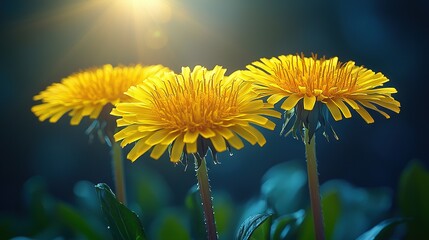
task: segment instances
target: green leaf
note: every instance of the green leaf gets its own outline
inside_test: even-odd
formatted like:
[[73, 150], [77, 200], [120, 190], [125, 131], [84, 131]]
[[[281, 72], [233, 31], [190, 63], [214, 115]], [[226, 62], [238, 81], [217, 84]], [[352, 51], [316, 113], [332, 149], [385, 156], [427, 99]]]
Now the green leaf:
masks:
[[[192, 239], [189, 232], [187, 224], [186, 224], [189, 220], [186, 213], [181, 209], [171, 208], [167, 208], [157, 214], [157, 217], [152, 224], [151, 229], [151, 239], [162, 240], [171, 240], [173, 239], [188, 240]], [[205, 235], [203, 238], [196, 238], [199, 239], [206, 239]]]
[[97, 240], [98, 239], [105, 239], [100, 234], [93, 230], [90, 223], [76, 210], [70, 206], [64, 203], [58, 203], [56, 207], [56, 211], [58, 218], [61, 222], [63, 224], [71, 229], [76, 233], [79, 233], [87, 239]]
[[242, 207], [242, 211], [238, 220], [238, 223], [242, 223], [247, 219], [252, 216], [256, 215], [260, 213], [268, 212], [269, 207], [265, 199], [258, 199], [254, 198], [246, 202]]
[[137, 239], [142, 240], [146, 239], [146, 236], [140, 221], [137, 215], [126, 207], [121, 203], [117, 200], [115, 196], [107, 184], [103, 183], [98, 183], [95, 187], [101, 203], [101, 207], [104, 215], [109, 225], [108, 226], [111, 232], [114, 239], [135, 240]]
[[341, 203], [339, 195], [337, 192], [328, 192], [330, 193], [325, 193], [325, 194], [322, 198], [322, 214], [324, 214], [323, 219], [324, 217], [325, 230], [326, 238], [329, 239], [333, 239], [336, 224], [341, 212]]
[[128, 179], [127, 184], [133, 191], [128, 191], [130, 206], [133, 204], [132, 206], [138, 206], [139, 209], [133, 208], [136, 212], [137, 211], [144, 213], [144, 219], [142, 219], [143, 223], [152, 219], [163, 209], [169, 206], [173, 195], [170, 187], [163, 176], [158, 173], [145, 166], [145, 173], [142, 175], [140, 170], [136, 171], [132, 170], [127, 175]]
[[267, 202], [269, 207], [274, 209], [275, 212], [280, 215], [289, 214], [304, 208], [307, 200], [308, 191], [307, 188], [307, 175], [304, 161], [288, 161], [274, 166], [267, 171], [263, 177], [261, 188], [261, 195]]
[[52, 225], [51, 220], [51, 211], [54, 201], [47, 192], [45, 180], [41, 177], [33, 177], [24, 184], [24, 199], [26, 200], [26, 204], [28, 208], [31, 222], [30, 228], [27, 234], [30, 235], [35, 235], [50, 227]]
[[403, 172], [400, 178], [398, 193], [398, 200], [400, 209], [402, 213], [402, 217], [410, 218], [410, 220], [407, 224], [408, 228], [407, 237], [409, 239], [419, 239], [420, 236], [429, 236], [429, 203], [429, 193], [428, 189], [429, 183], [429, 172], [417, 161], [412, 161]]
[[[323, 217], [325, 234], [326, 239], [333, 239], [334, 232], [336, 224], [341, 212], [341, 202], [337, 191], [331, 191], [333, 192], [328, 192], [323, 195], [321, 200]], [[299, 231], [299, 240], [313, 239], [315, 238], [313, 216], [311, 209], [306, 210], [308, 213], [305, 218], [303, 223]]]
[[263, 213], [265, 214], [259, 214], [250, 217], [245, 220], [240, 227], [236, 239], [241, 240], [269, 240], [270, 238], [270, 232], [272, 221], [272, 214], [268, 213]]
[[194, 185], [189, 191], [186, 197], [185, 202], [186, 207], [190, 213], [191, 220], [193, 224], [191, 224], [191, 230], [194, 236], [198, 239], [204, 239], [206, 236], [203, 214], [203, 209], [201, 203], [201, 199], [199, 194], [198, 187], [197, 185]]
[[271, 229], [271, 239], [273, 240], [292, 239], [296, 239], [294, 238], [296, 237], [292, 236], [303, 221], [304, 220], [305, 212], [304, 210], [300, 210], [296, 212], [291, 214], [284, 215], [279, 217], [274, 220]]
[[[341, 212], [339, 217], [340, 221], [336, 221], [334, 239], [355, 239], [381, 219], [389, 212], [392, 202], [392, 193], [391, 189], [383, 187], [371, 188], [363, 188], [354, 186], [348, 182], [336, 179], [325, 182], [321, 187], [322, 196], [330, 192], [335, 192], [339, 195]], [[328, 215], [332, 214], [328, 208], [324, 210], [324, 215]]]
[[397, 225], [404, 222], [405, 220], [401, 218], [391, 218], [393, 219], [388, 219], [381, 222], [368, 231], [363, 234], [355, 240], [377, 240], [388, 239], [388, 236], [391, 230]]

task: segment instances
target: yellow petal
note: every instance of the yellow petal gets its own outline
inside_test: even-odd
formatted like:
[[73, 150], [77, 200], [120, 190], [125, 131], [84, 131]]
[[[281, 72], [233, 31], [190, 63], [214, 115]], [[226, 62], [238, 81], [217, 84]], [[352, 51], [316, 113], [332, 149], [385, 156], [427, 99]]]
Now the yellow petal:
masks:
[[130, 126], [129, 126], [121, 130], [115, 134], [114, 133], [114, 137], [115, 141], [117, 141], [121, 140], [130, 135], [130, 133], [133, 133], [137, 131], [138, 126], [134, 125]]
[[373, 94], [379, 94], [383, 95], [388, 94], [392, 94], [397, 93], [397, 90], [394, 88], [375, 88], [377, 89], [366, 90], [365, 93], [370, 95]]
[[369, 123], [373, 123], [374, 121], [374, 120], [370, 115], [364, 108], [365, 107], [359, 106], [359, 108], [357, 109], [355, 109], [364, 120], [369, 124]]
[[257, 138], [257, 143], [261, 146], [263, 146], [266, 142], [266, 140], [262, 133], [254, 127], [250, 125], [243, 127], [248, 131], [254, 136]]
[[[144, 138], [147, 139], [147, 136], [151, 133], [149, 132], [140, 132], [136, 131], [128, 135], [123, 139], [121, 143], [121, 147], [124, 147], [130, 143], [131, 143]], [[150, 144], [148, 145], [152, 145], [154, 144]]]
[[250, 81], [261, 78], [265, 77], [265, 79], [267, 75], [266, 74], [264, 71], [256, 67], [251, 65], [247, 65], [246, 68], [250, 71], [244, 71], [243, 70], [242, 75], [245, 80], [250, 80]]
[[258, 110], [258, 112], [259, 114], [272, 117], [281, 118], [281, 113], [275, 110], [271, 109], [262, 109]]
[[269, 98], [268, 96], [267, 102], [274, 105], [275, 104], [285, 97], [284, 95], [276, 94], [272, 94]]
[[321, 89], [314, 89], [313, 91], [315, 96], [318, 96], [323, 93], [323, 90]]
[[[202, 70], [204, 69], [202, 66], [198, 65], [196, 66], [195, 66], [191, 74], [191, 71], [189, 67], [182, 67], [182, 75], [186, 77], [190, 76], [193, 79], [199, 79], [203, 72]], [[191, 75], [192, 73], [192, 77]]]
[[91, 114], [95, 109], [95, 107], [93, 106], [85, 106], [82, 111], [82, 115], [85, 116], [91, 115]]
[[39, 95], [35, 95], [33, 98], [34, 101], [42, 100], [43, 99], [43, 95], [41, 94], [37, 94]]
[[208, 128], [202, 128], [204, 129], [200, 130], [200, 134], [205, 138], [207, 138], [207, 139], [215, 136], [216, 135], [214, 131]]
[[376, 106], [369, 102], [364, 101], [360, 101], [361, 104], [367, 108], [369, 108], [378, 112], [384, 116], [384, 117], [388, 119], [391, 117], [388, 114], [381, 110], [376, 107]]
[[354, 109], [360, 108], [359, 107], [359, 105], [352, 99], [346, 98], [342, 99], [348, 104]]
[[225, 140], [220, 134], [216, 134], [214, 137], [210, 138], [211, 141], [213, 145], [217, 152], [222, 152], [226, 150], [226, 145]]
[[269, 60], [265, 58], [261, 58], [260, 61], [256, 61], [252, 63], [254, 66], [258, 67], [263, 70], [269, 73], [273, 72], [271, 67], [266, 65], [266, 64], [271, 65], [273, 64], [269, 61]]
[[252, 134], [245, 129], [244, 127], [240, 126], [236, 125], [238, 126], [232, 126], [231, 129], [232, 130], [235, 132], [240, 136], [253, 145], [257, 142], [257, 137]]
[[83, 117], [82, 113], [82, 109], [78, 109], [80, 110], [76, 110], [76, 111], [73, 115], [70, 122], [71, 125], [78, 125], [81, 121]]
[[343, 101], [340, 99], [332, 99], [333, 101], [336, 105], [341, 111], [345, 118], [350, 118], [352, 116], [350, 111]]
[[239, 119], [243, 120], [248, 121], [255, 124], [262, 126], [265, 126], [266, 123], [267, 125], [268, 119], [262, 116], [255, 114], [248, 114]]
[[199, 135], [199, 132], [197, 131], [187, 131], [184, 136], [184, 141], [185, 143], [189, 143], [196, 142], [197, 139]]
[[223, 78], [226, 71], [227, 70], [221, 67], [223, 66], [216, 65], [213, 69], [212, 71], [214, 72], [213, 79], [214, 82], [218, 82]]
[[150, 155], [153, 159], [159, 159], [166, 150], [168, 147], [168, 145], [159, 144], [155, 146], [152, 151]]
[[177, 131], [176, 132], [172, 132], [167, 135], [161, 143], [162, 144], [166, 145], [171, 144], [180, 134], [181, 136], [181, 133]]
[[274, 130], [276, 125], [275, 124], [275, 123], [270, 120], [269, 120], [261, 127], [263, 127], [270, 130]]
[[100, 105], [96, 106], [94, 110], [92, 112], [90, 116], [90, 118], [95, 119], [96, 117], [97, 119], [99, 115], [103, 108], [103, 105]]
[[329, 98], [326, 102], [326, 104], [330, 112], [334, 119], [334, 120], [338, 121], [342, 119], [342, 116], [340, 111], [333, 101], [330, 99]]
[[157, 131], [150, 135], [146, 141], [146, 144], [153, 145], [159, 144], [161, 142], [165, 139], [170, 132], [170, 130], [166, 129], [162, 129], [158, 131]]
[[240, 111], [245, 112], [252, 111], [253, 109], [253, 111], [261, 108], [265, 106], [264, 105], [263, 101], [253, 101], [247, 104], [243, 107], [240, 110]]
[[129, 113], [140, 113], [145, 108], [142, 108], [142, 106], [136, 103], [119, 103], [116, 108], [113, 109], [124, 113], [126, 112]]
[[184, 145], [183, 138], [184, 134], [182, 134], [178, 136], [174, 142], [173, 145], [171, 152], [170, 159], [172, 162], [176, 162], [180, 161], [183, 151]]
[[49, 120], [51, 123], [54, 123], [58, 121], [66, 112], [70, 111], [70, 109], [69, 108], [65, 108], [62, 110], [57, 112], [52, 116], [51, 117]]
[[219, 134], [223, 137], [228, 140], [229, 139], [234, 136], [234, 133], [229, 129], [225, 127], [221, 127], [215, 130], [217, 134]]
[[298, 88], [301, 94], [306, 94], [307, 90], [308, 89], [304, 86], [298, 86]]
[[244, 147], [244, 144], [240, 138], [234, 134], [235, 135], [227, 140], [230, 146], [238, 150]]
[[37, 112], [40, 112], [51, 107], [50, 103], [49, 105], [47, 104], [39, 104], [41, 105], [36, 105], [31, 108], [31, 111], [37, 115], [39, 115], [35, 113]]
[[[163, 126], [157, 125], [147, 124], [149, 123], [145, 122], [144, 125], [139, 125], [138, 130], [138, 131], [143, 132], [154, 132], [164, 128]], [[126, 125], [131, 125], [138, 124], [138, 121], [128, 121], [130, 122]]]
[[400, 103], [392, 98], [386, 98], [381, 100], [377, 100], [371, 101], [374, 103], [380, 106], [395, 112], [395, 113], [399, 113], [400, 111]]
[[138, 141], [128, 154], [127, 157], [129, 159], [133, 162], [139, 157], [149, 150], [152, 146], [145, 143], [145, 139], [143, 139]]
[[288, 96], [283, 103], [282, 102], [281, 108], [285, 110], [290, 110], [295, 107], [295, 106], [302, 97], [297, 94], [293, 94], [289, 96]]
[[309, 111], [313, 109], [314, 106], [316, 101], [316, 97], [314, 96], [309, 96], [305, 95], [304, 98], [304, 108], [305, 110], [309, 110]]
[[197, 142], [195, 141], [191, 143], [186, 143], [186, 147], [187, 153], [196, 153], [197, 151]]
[[122, 118], [116, 120], [117, 127], [121, 127], [129, 125], [129, 122], [125, 120]]
[[370, 71], [363, 73], [368, 76], [364, 76], [363, 77], [361, 73], [358, 78], [359, 86], [363, 89], [372, 88], [376, 86], [380, 86], [384, 83], [389, 81], [385, 76], [380, 73], [374, 75], [374, 72]]
[[51, 105], [50, 104], [51, 108], [45, 109], [41, 109], [37, 111], [33, 111], [36, 116], [38, 116], [40, 121], [44, 121], [49, 118], [54, 114], [59, 111], [60, 111], [64, 108], [63, 106]]

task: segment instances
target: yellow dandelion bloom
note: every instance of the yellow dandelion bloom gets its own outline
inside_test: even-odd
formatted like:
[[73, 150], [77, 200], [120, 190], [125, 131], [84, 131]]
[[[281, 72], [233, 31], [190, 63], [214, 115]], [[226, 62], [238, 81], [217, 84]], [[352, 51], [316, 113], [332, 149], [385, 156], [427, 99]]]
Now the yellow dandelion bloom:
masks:
[[196, 153], [200, 158], [204, 157], [209, 148], [216, 159], [216, 152], [222, 152], [230, 148], [240, 149], [244, 146], [241, 137], [252, 144], [264, 145], [266, 141], [263, 135], [252, 125], [257, 125], [269, 129], [274, 129], [275, 124], [264, 116], [280, 117], [280, 113], [270, 109], [270, 105], [264, 103], [252, 89], [252, 85], [236, 77], [238, 72], [225, 76], [226, 69], [216, 65], [211, 71], [198, 65], [192, 70], [188, 67], [184, 67], [180, 74], [167, 73], [162, 77], [154, 77], [147, 80], [142, 84], [131, 88], [125, 93], [135, 101], [124, 103], [118, 103], [111, 114], [120, 117], [117, 121], [118, 127], [126, 127], [114, 135], [116, 141], [121, 141], [122, 148], [131, 142], [136, 143], [127, 156], [132, 162], [152, 148], [151, 157], [157, 160], [170, 146], [170, 161], [175, 162], [181, 161], [183, 155]]
[[161, 65], [144, 66], [140, 65], [130, 66], [129, 67], [121, 66], [114, 67], [108, 64], [100, 68], [89, 69], [69, 76], [63, 79], [61, 83], [54, 83], [33, 98], [37, 101], [41, 99], [42, 103], [31, 108], [32, 112], [42, 121], [48, 119], [53, 123], [57, 122], [64, 114], [68, 113], [71, 117], [71, 125], [78, 125], [84, 116], [88, 116], [93, 119], [98, 118], [105, 105], [116, 104], [129, 98], [124, 93], [130, 87], [140, 83], [147, 78], [171, 70]]
[[337, 121], [343, 117], [348, 118], [352, 117], [350, 107], [356, 111], [367, 123], [375, 122], [366, 109], [373, 109], [389, 119], [388, 114], [379, 108], [380, 107], [399, 113], [401, 105], [391, 95], [397, 92], [396, 88], [380, 87], [389, 80], [381, 73], [376, 73], [361, 66], [356, 66], [353, 61], [343, 63], [339, 62], [337, 57], [327, 59], [323, 58], [318, 59], [316, 55], [309, 57], [297, 55], [283, 55], [272, 59], [263, 58], [247, 66], [248, 71], [243, 71], [243, 79], [255, 82], [259, 93], [265, 96], [269, 96], [267, 100], [269, 104], [275, 104], [284, 99], [281, 108], [286, 110], [285, 116], [287, 121], [294, 115], [298, 116], [291, 132], [296, 133], [303, 124], [312, 132], [316, 131], [320, 126], [327, 127], [327, 116], [324, 110], [327, 108], [332, 116]]

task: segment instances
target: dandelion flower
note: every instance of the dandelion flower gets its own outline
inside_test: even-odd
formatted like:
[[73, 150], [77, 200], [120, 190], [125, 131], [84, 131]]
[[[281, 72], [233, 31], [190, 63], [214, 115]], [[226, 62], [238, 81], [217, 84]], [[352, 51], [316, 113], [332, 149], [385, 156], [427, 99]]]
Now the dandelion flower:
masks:
[[42, 103], [31, 108], [32, 112], [42, 121], [48, 120], [53, 123], [57, 122], [64, 114], [68, 113], [71, 117], [70, 125], [78, 125], [81, 121], [83, 117], [88, 116], [92, 119], [97, 119], [105, 106], [111, 107], [117, 103], [129, 99], [124, 93], [130, 87], [139, 84], [148, 77], [170, 70], [162, 65], [144, 66], [138, 65], [126, 67], [122, 66], [114, 67], [108, 64], [100, 68], [89, 69], [69, 76], [63, 79], [61, 83], [54, 83], [33, 98], [37, 101], [41, 99]]
[[[323, 58], [318, 59], [316, 54], [309, 58], [302, 55], [283, 55], [272, 59], [263, 58], [247, 66], [248, 71], [243, 71], [243, 78], [254, 82], [258, 92], [264, 96], [268, 96], [267, 101], [271, 104], [275, 104], [284, 99], [281, 105], [282, 109], [286, 110], [285, 115], [286, 121], [283, 127], [283, 131], [292, 117], [296, 116], [293, 126], [286, 134], [292, 133], [296, 138], [298, 133], [302, 137], [302, 127], [309, 129], [310, 139], [316, 130], [323, 128], [323, 132], [326, 137], [326, 127], [330, 126], [328, 120], [328, 112], [337, 121], [344, 117], [349, 119], [352, 115], [350, 108], [354, 110], [369, 124], [375, 121], [366, 109], [375, 110], [387, 118], [389, 118], [388, 114], [379, 108], [380, 107], [399, 113], [401, 105], [391, 95], [397, 92], [395, 88], [389, 87], [380, 87], [389, 80], [381, 73], [376, 73], [361, 66], [356, 66], [353, 61], [343, 63], [339, 62], [337, 57], [327, 59]], [[336, 135], [331, 126], [332, 132]]]
[[125, 93], [134, 101], [116, 105], [111, 114], [120, 117], [117, 121], [118, 127], [126, 127], [114, 135], [116, 141], [121, 141], [122, 147], [135, 141], [135, 145], [127, 156], [132, 162], [152, 148], [150, 157], [157, 159], [170, 147], [170, 160], [175, 163], [181, 160], [183, 154], [198, 154], [199, 158], [204, 158], [209, 148], [216, 160], [216, 153], [225, 151], [231, 147], [239, 150], [244, 146], [241, 137], [252, 144], [264, 145], [266, 141], [263, 135], [252, 125], [256, 125], [273, 130], [276, 125], [265, 116], [280, 117], [279, 113], [271, 109], [269, 105], [263, 102], [253, 90], [251, 84], [236, 77], [237, 72], [229, 76], [225, 75], [226, 69], [216, 65], [211, 71], [198, 65], [192, 70], [188, 67], [183, 67], [181, 73], [177, 74], [172, 72], [166, 73], [161, 77], [157, 76], [146, 80], [143, 84], [131, 88]]
[[116, 143], [112, 144], [114, 131], [116, 127], [115, 120], [109, 113], [114, 105], [120, 102], [131, 100], [125, 93], [129, 87], [142, 83], [147, 78], [170, 70], [162, 65], [142, 66], [143, 65], [113, 67], [112, 65], [108, 64], [100, 68], [89, 69], [69, 76], [63, 79], [61, 83], [55, 83], [51, 85], [34, 97], [35, 101], [42, 101], [42, 103], [31, 108], [32, 112], [38, 117], [40, 121], [48, 120], [53, 123], [57, 122], [64, 114], [68, 113], [71, 117], [70, 125], [78, 125], [85, 116], [95, 119], [86, 132], [92, 141], [95, 132], [102, 143], [105, 143], [112, 148], [112, 166], [115, 177], [114, 178], [116, 193], [119, 200], [125, 204], [126, 202], [125, 184], [122, 161], [123, 162], [120, 146]]
[[323, 58], [318, 59], [316, 54], [309, 58], [302, 55], [283, 55], [272, 59], [263, 58], [247, 66], [248, 71], [242, 71], [242, 78], [255, 84], [256, 91], [262, 96], [267, 98], [268, 103], [275, 104], [283, 100], [281, 107], [284, 111], [285, 122], [282, 129], [281, 134], [288, 128], [290, 120], [295, 117], [295, 121], [285, 135], [292, 133], [295, 138], [301, 137], [305, 146], [309, 192], [315, 232], [315, 239], [320, 240], [325, 239], [323, 218], [320, 198], [314, 133], [319, 129], [323, 128], [323, 135], [328, 139], [326, 131], [328, 126], [337, 140], [338, 138], [328, 121], [329, 112], [336, 121], [352, 116], [350, 107], [356, 111], [367, 123], [374, 123], [373, 119], [366, 109], [373, 109], [389, 119], [389, 115], [379, 108], [380, 107], [399, 113], [401, 105], [391, 95], [397, 92], [395, 88], [382, 87], [384, 83], [390, 81], [381, 73], [376, 73], [361, 66], [357, 66], [351, 61], [344, 63], [339, 62], [337, 57], [327, 59]]

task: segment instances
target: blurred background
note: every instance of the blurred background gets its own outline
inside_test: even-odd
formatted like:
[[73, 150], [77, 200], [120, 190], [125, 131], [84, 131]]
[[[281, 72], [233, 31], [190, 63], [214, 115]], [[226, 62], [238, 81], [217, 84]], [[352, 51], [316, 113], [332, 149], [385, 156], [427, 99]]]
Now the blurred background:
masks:
[[[274, 1], [242, 0], [233, 1], [159, 0], [40, 0], [36, 1], [2, 0], [0, 4], [0, 73], [1, 89], [0, 100], [2, 135], [0, 171], [0, 213], [25, 214], [22, 188], [31, 177], [39, 176], [45, 180], [50, 193], [66, 202], [73, 198], [74, 184], [84, 179], [94, 183], [105, 182], [113, 187], [109, 148], [96, 141], [90, 143], [84, 132], [91, 122], [87, 119], [78, 126], [70, 126], [68, 116], [63, 117], [58, 123], [39, 122], [29, 109], [36, 103], [31, 98], [49, 85], [75, 72], [109, 63], [114, 65], [151, 64], [162, 64], [176, 71], [185, 66], [201, 65], [211, 68], [215, 65], [222, 65], [231, 73], [262, 57], [300, 53], [331, 57], [338, 56], [342, 62], [350, 60], [387, 76], [391, 80], [385, 85], [399, 90], [394, 96], [402, 105], [400, 114], [391, 113], [388, 120], [374, 112], [375, 123], [368, 125], [354, 112], [352, 118], [332, 123], [341, 140], [328, 142], [319, 134], [317, 144], [320, 178], [321, 183], [334, 179], [342, 179], [360, 187], [388, 187], [395, 191], [400, 173], [410, 160], [419, 159], [428, 166], [427, 136], [429, 132], [426, 115], [427, 89], [427, 58], [429, 47], [428, 1], [418, 0], [409, 1], [365, 0], [342, 1], [338, 0], [322, 1]], [[232, 156], [220, 154], [221, 165], [208, 164], [213, 190], [227, 192], [238, 204], [259, 194], [262, 176], [271, 167], [279, 163], [296, 159], [304, 162], [304, 145], [290, 137], [279, 137], [281, 121], [277, 119], [278, 128], [273, 132], [262, 130], [268, 141], [263, 148], [248, 145]], [[126, 161], [125, 165], [128, 176], [150, 172], [161, 176], [172, 193], [171, 198], [172, 203], [182, 204], [187, 191], [196, 182], [192, 163], [185, 172], [185, 166], [171, 164], [165, 156], [156, 162], [145, 155], [134, 163]]]

